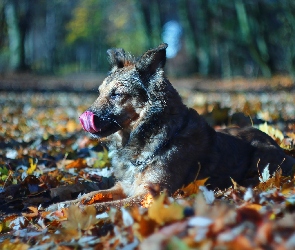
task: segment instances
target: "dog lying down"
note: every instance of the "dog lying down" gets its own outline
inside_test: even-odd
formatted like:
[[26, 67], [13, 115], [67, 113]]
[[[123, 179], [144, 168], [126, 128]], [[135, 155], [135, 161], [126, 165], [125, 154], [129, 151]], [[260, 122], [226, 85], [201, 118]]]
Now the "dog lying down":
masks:
[[[119, 200], [94, 204], [98, 211], [113, 206], [121, 206], [137, 203], [148, 193], [148, 186], [155, 184], [171, 193], [195, 180], [210, 177], [208, 181], [208, 187], [212, 189], [217, 188], [223, 189], [228, 187], [232, 184], [230, 177], [242, 186], [256, 185], [259, 181], [259, 174], [269, 163], [269, 170], [271, 174], [281, 167], [283, 175], [291, 175], [295, 159], [286, 155], [273, 139], [266, 134], [254, 128], [228, 128], [217, 132], [194, 110], [185, 106], [177, 92], [165, 76], [163, 69], [166, 59], [166, 52], [167, 44], [161, 44], [157, 48], [148, 50], [137, 60], [122, 49], [109, 49], [108, 53], [112, 68], [109, 74], [100, 86], [98, 97], [88, 110], [80, 116], [80, 121], [84, 129], [96, 138], [106, 137], [112, 164], [117, 181], [113, 188], [89, 193], [76, 200], [64, 202], [63, 205], [80, 204], [82, 200], [87, 200], [97, 193], [110, 194]], [[50, 210], [58, 207], [52, 205]]]

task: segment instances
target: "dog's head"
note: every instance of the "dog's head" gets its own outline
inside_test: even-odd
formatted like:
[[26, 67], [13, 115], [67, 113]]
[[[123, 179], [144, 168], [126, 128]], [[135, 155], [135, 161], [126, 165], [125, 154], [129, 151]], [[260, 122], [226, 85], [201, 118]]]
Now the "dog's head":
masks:
[[122, 49], [112, 49], [108, 50], [109, 60], [111, 64], [112, 68], [108, 76], [99, 87], [99, 96], [89, 109], [80, 116], [80, 121], [84, 130], [89, 132], [98, 137], [104, 137], [114, 133], [119, 130], [129, 129], [132, 124], [136, 122], [147, 103], [151, 99], [154, 92], [161, 88], [154, 85], [160, 84], [159, 78], [163, 78], [163, 69], [166, 59], [166, 52], [167, 44], [160, 44], [157, 48], [149, 50], [143, 54], [140, 58], [136, 60]]

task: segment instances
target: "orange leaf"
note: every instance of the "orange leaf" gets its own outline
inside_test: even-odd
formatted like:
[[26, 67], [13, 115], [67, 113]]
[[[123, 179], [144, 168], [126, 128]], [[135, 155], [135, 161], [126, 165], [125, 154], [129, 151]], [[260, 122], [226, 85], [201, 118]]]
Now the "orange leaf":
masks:
[[38, 208], [30, 206], [31, 207], [27, 207], [33, 212], [31, 213], [23, 213], [21, 214], [25, 217], [31, 218], [32, 217], [37, 217], [38, 215]]
[[200, 180], [196, 180], [187, 185], [186, 187], [182, 188], [182, 190], [185, 194], [185, 196], [189, 196], [193, 194], [197, 194], [199, 192], [199, 188], [200, 186], [204, 186], [206, 182], [209, 179], [207, 178]]
[[259, 211], [262, 207], [262, 205], [256, 204], [245, 204], [247, 205], [243, 206], [243, 208], [253, 209], [257, 211]]
[[295, 133], [288, 132], [290, 133], [286, 133], [286, 135], [294, 140], [295, 140]]
[[78, 159], [72, 162], [66, 166], [66, 169], [75, 168], [83, 168], [87, 167], [86, 160], [82, 158], [78, 158]]
[[149, 192], [143, 199], [140, 203], [142, 207], [146, 208], [150, 207], [151, 203], [152, 205], [153, 200], [153, 197]]
[[86, 205], [90, 205], [94, 203], [101, 202], [103, 202], [112, 201], [113, 199], [112, 193], [107, 193], [109, 194], [104, 195], [101, 193], [96, 193], [98, 194], [93, 195], [90, 200], [83, 199], [81, 203], [81, 204]]

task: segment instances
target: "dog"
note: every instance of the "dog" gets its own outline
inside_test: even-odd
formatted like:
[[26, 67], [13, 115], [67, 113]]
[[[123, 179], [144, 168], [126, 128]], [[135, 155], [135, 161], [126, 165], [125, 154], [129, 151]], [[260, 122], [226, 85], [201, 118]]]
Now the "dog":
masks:
[[202, 179], [208, 177], [209, 188], [213, 189], [217, 188], [224, 189], [232, 185], [231, 178], [239, 184], [245, 186], [259, 184], [259, 175], [267, 165], [271, 174], [281, 167], [283, 175], [291, 175], [295, 159], [286, 155], [273, 139], [266, 134], [252, 127], [246, 128], [232, 128], [216, 131], [193, 109], [186, 107], [183, 103], [181, 97], [164, 75], [164, 67], [166, 60], [166, 52], [167, 44], [161, 44], [156, 48], [146, 51], [140, 58], [136, 59], [122, 49], [111, 49], [107, 51], [112, 68], [109, 74], [99, 87], [99, 96], [91, 106], [80, 117], [80, 121], [84, 130], [88, 132], [95, 138], [106, 138], [110, 156], [117, 182], [113, 188], [106, 190], [94, 191], [77, 200], [66, 202], [65, 204], [83, 203], [98, 193], [103, 195], [110, 194], [117, 200], [94, 204], [98, 211], [113, 206], [121, 206], [139, 203], [148, 192], [150, 185], [158, 185], [161, 190], [167, 190], [170, 194], [193, 181], [197, 178]]

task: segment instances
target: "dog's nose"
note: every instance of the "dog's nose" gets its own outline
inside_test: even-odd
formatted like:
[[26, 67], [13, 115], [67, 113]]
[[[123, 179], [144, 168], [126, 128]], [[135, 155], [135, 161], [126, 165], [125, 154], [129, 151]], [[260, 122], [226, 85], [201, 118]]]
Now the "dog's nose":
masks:
[[93, 133], [100, 132], [100, 129], [96, 127], [94, 122], [95, 114], [90, 111], [85, 111], [79, 118], [81, 124], [84, 130], [88, 132]]

